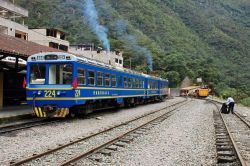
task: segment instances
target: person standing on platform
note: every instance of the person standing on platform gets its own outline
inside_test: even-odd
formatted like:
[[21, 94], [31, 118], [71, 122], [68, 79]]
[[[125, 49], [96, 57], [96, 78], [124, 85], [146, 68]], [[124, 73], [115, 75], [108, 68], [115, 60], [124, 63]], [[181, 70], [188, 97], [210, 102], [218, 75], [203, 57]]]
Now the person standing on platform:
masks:
[[230, 114], [230, 111], [233, 115], [234, 113], [234, 108], [235, 102], [233, 98], [232, 97], [228, 97], [226, 103], [228, 106], [228, 110]]

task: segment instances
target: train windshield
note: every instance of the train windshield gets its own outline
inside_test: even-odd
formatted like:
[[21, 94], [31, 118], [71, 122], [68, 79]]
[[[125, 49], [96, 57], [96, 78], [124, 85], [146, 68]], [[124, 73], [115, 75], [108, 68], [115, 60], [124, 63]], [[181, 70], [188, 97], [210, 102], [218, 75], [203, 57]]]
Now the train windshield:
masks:
[[[73, 68], [71, 64], [52, 64], [48, 65], [42, 64], [32, 64], [30, 67], [30, 84], [43, 84], [47, 83], [52, 85], [53, 84], [62, 84], [66, 85], [68, 84], [72, 84], [72, 78], [73, 78], [72, 74], [72, 70]], [[46, 75], [46, 67], [48, 67], [48, 75]]]
[[31, 65], [30, 68], [30, 84], [45, 84], [46, 70], [46, 65], [42, 64], [33, 64], [35, 65]]
[[54, 64], [49, 66], [49, 79], [48, 83], [51, 84], [71, 84], [72, 82], [72, 65], [70, 64]]

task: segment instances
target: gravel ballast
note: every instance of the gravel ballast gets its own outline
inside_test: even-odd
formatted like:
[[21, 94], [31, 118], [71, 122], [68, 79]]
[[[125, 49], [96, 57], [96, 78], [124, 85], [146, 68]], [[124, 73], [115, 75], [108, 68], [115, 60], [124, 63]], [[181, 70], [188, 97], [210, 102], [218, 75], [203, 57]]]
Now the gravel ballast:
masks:
[[235, 112], [236, 112], [243, 116], [243, 117], [249, 121], [250, 121], [250, 108], [249, 107], [245, 107], [240, 105], [236, 105], [235, 110], [234, 108]]
[[[157, 109], [163, 108], [164, 106], [173, 104], [179, 101], [183, 101], [183, 98], [176, 98], [163, 102], [154, 104], [150, 104], [128, 109], [123, 109], [115, 111], [106, 111], [103, 113], [94, 114], [89, 116], [88, 115], [89, 119], [79, 119], [67, 122], [64, 122], [46, 126], [38, 127], [6, 134], [4, 135], [0, 135], [0, 143], [1, 147], [0, 152], [0, 165], [8, 165], [10, 161], [17, 161], [23, 157], [27, 157], [35, 153], [39, 153], [46, 150], [46, 149], [56, 147], [60, 144], [68, 143], [69, 141], [74, 140], [80, 137], [85, 136], [98, 131], [121, 123], [121, 121], [126, 121], [134, 118], [143, 114], [151, 112]], [[95, 117], [100, 116], [99, 120]]]
[[176, 165], [180, 166], [193, 165], [216, 165], [216, 156], [215, 141], [213, 121], [213, 112], [214, 106], [205, 101], [199, 100], [194, 100], [184, 107], [179, 108], [179, 111], [158, 125], [153, 128], [145, 134], [136, 139], [124, 148], [120, 148], [109, 157], [103, 157], [103, 161], [100, 163], [89, 160], [83, 160], [77, 163], [79, 165], [125, 165], [141, 165], [148, 166], [157, 165], [168, 166]]

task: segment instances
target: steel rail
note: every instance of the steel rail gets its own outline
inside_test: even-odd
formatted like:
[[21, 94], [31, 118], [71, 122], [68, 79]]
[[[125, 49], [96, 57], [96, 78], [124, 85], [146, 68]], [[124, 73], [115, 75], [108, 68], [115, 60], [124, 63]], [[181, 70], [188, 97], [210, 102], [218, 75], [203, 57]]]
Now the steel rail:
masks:
[[207, 100], [213, 103], [216, 107], [219, 113], [224, 125], [225, 125], [225, 127], [229, 136], [231, 143], [232, 141], [233, 147], [237, 156], [239, 160], [241, 165], [243, 166], [247, 166], [246, 162], [241, 155], [240, 152], [239, 148], [237, 146], [236, 142], [235, 142], [231, 133], [228, 126], [227, 125], [223, 117], [221, 111], [220, 113], [220, 109], [218, 105], [213, 102], [219, 103], [221, 102], [211, 100]]
[[[238, 113], [236, 112], [234, 112], [235, 117], [236, 116], [250, 128], [250, 122], [249, 122]], [[220, 104], [224, 104], [222, 102], [209, 99], [208, 101], [210, 101]], [[220, 110], [219, 107], [218, 110]]]
[[239, 114], [238, 113], [234, 113], [235, 117], [236, 116], [245, 124], [250, 128], [250, 123], [244, 118]]
[[38, 126], [45, 125], [57, 122], [60, 120], [47, 121], [45, 120], [33, 120], [35, 121], [31, 121], [22, 123], [18, 123], [10, 125], [5, 125], [7, 126], [0, 127], [0, 134], [3, 134], [19, 130], [26, 129]]
[[11, 164], [10, 166], [17, 166], [31, 161], [38, 158], [45, 156], [62, 149], [80, 142], [84, 141], [93, 137], [104, 133], [112, 130], [121, 126], [123, 126], [127, 124], [143, 118], [147, 116], [151, 115], [168, 108], [175, 106], [179, 104], [181, 104], [187, 101], [187, 99], [184, 100], [180, 102], [175, 103], [169, 106], [165, 106], [164, 108], [158, 109], [152, 112], [142, 115], [131, 120], [126, 121], [114, 126], [107, 129], [105, 129], [96, 133], [92, 134], [91, 135], [80, 138], [74, 141], [70, 141], [69, 143], [63, 145], [59, 145], [58, 147], [51, 149], [48, 150], [44, 152], [37, 154], [31, 156], [16, 162]]
[[[78, 160], [86, 157], [89, 156], [89, 155], [101, 150], [106, 147], [115, 143], [115, 142], [119, 142], [119, 140], [128, 135], [141, 128], [142, 128], [147, 125], [155, 121], [160, 119], [174, 111], [175, 111], [179, 108], [174, 108], [173, 110], [169, 111], [168, 112], [161, 115], [143, 124], [131, 130], [130, 130], [123, 134], [105, 143], [103, 143], [103, 144], [79, 155], [59, 165], [61, 166], [65, 166], [75, 162], [78, 161]], [[183, 106], [182, 104], [180, 107]]]

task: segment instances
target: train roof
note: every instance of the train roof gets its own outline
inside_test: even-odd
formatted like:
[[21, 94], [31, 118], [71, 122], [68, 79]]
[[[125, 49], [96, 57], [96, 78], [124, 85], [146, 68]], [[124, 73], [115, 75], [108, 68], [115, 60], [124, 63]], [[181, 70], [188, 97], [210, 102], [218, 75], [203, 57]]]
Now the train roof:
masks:
[[36, 61], [40, 61], [39, 62], [45, 61], [45, 56], [48, 55], [54, 55], [67, 56], [69, 57], [70, 55], [70, 60], [67, 60], [65, 57], [61, 59], [50, 59], [52, 63], [53, 61], [55, 62], [59, 60], [64, 61], [77, 61], [81, 63], [84, 63], [93, 65], [97, 66], [111, 69], [124, 72], [130, 74], [138, 75], [139, 76], [143, 76], [147, 78], [155, 79], [165, 81], [169, 81], [166, 79], [161, 79], [163, 78], [153, 76], [135, 71], [134, 71], [130, 69], [118, 67], [107, 64], [104, 63], [99, 61], [90, 59], [83, 56], [71, 54], [72, 53], [58, 52], [44, 52], [40, 53], [34, 54], [28, 57], [28, 62], [34, 62], [34, 58], [36, 58], [35, 62]]

